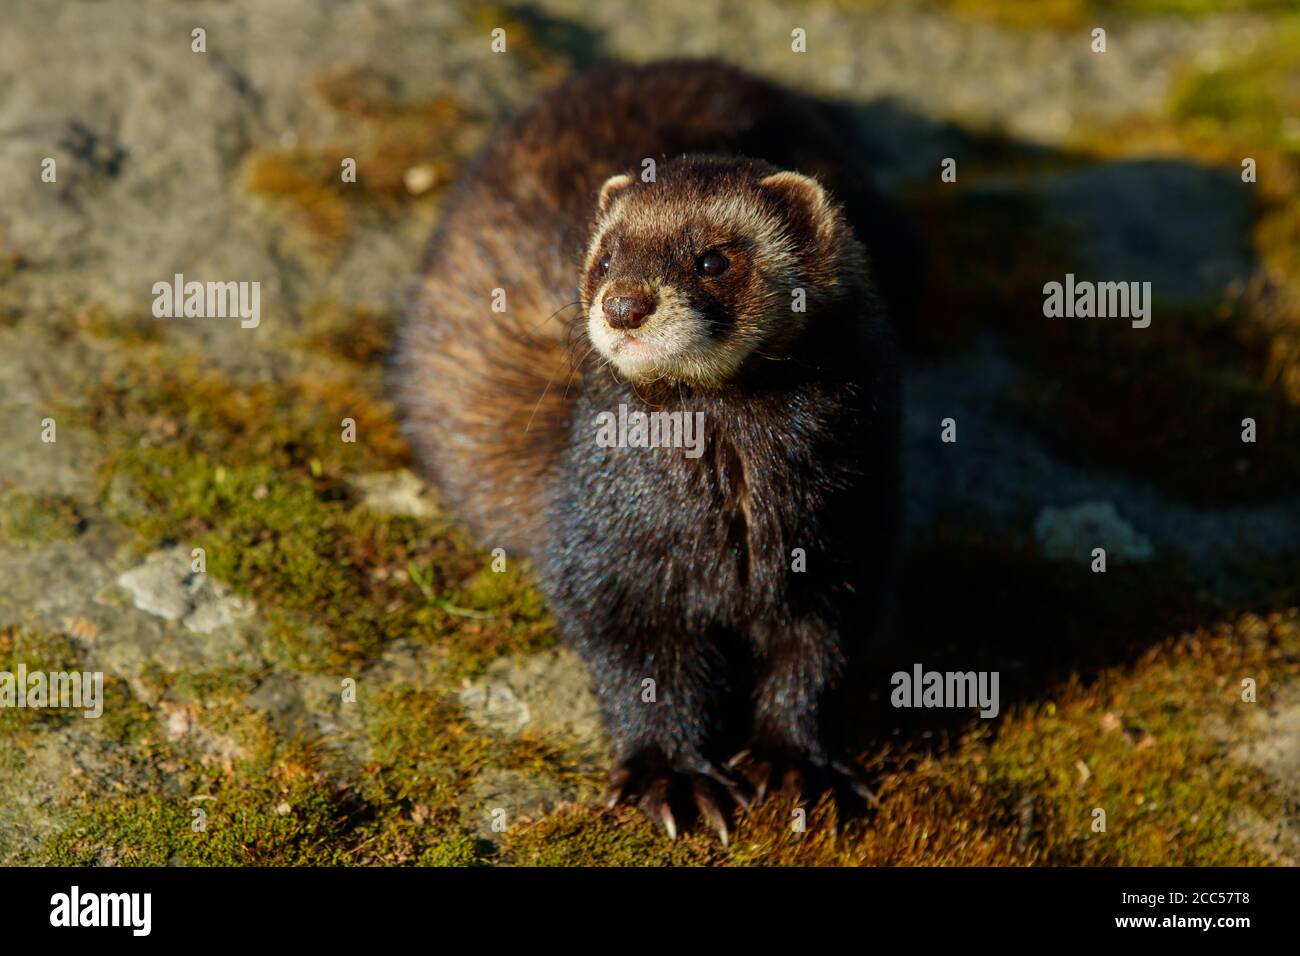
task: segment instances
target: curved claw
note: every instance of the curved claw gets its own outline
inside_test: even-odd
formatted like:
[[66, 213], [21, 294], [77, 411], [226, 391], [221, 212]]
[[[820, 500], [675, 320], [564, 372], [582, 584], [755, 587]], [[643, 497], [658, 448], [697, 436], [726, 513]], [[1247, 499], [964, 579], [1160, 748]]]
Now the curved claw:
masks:
[[724, 847], [729, 846], [729, 830], [726, 818], [718, 804], [713, 792], [713, 787], [709, 782], [709, 778], [701, 777], [694, 780], [692, 786], [692, 793], [695, 804], [701, 816], [717, 833]]
[[645, 790], [638, 805], [647, 816], [664, 827], [670, 839], [675, 840], [677, 836], [677, 828], [670, 802], [670, 781], [668, 777], [661, 776], [654, 779]]
[[658, 755], [655, 759], [633, 759], [623, 763], [611, 773], [604, 801], [609, 810], [621, 803], [634, 803], [655, 824], [663, 826], [670, 839], [677, 839], [680, 814], [694, 813], [718, 834], [724, 846], [730, 844], [730, 814], [735, 806], [748, 807], [751, 802], [743, 780], [703, 759], [674, 766]]
[[669, 806], [666, 804], [660, 808], [660, 821], [664, 826], [670, 840], [675, 841], [677, 837], [677, 829], [675, 819]]
[[797, 800], [803, 799], [810, 789], [805, 775], [799, 767], [795, 766], [787, 769], [782, 778], [781, 793], [791, 796]]
[[797, 801], [802, 801], [828, 789], [833, 792], [842, 811], [859, 812], [867, 807], [879, 807], [880, 800], [867, 784], [860, 770], [844, 761], [813, 757], [780, 751], [769, 753], [766, 749], [750, 747], [739, 752], [729, 760], [727, 766], [737, 771], [753, 786], [756, 794], [754, 802], [758, 803], [771, 791], [776, 790]]
[[612, 810], [625, 798], [625, 792], [631, 777], [631, 771], [625, 767], [619, 767], [610, 773], [609, 782], [603, 800], [606, 808]]
[[751, 807], [753, 800], [743, 789], [738, 781], [732, 776], [710, 763], [703, 768], [704, 775], [725, 789], [728, 795], [737, 805], [746, 810]]
[[880, 807], [880, 799], [862, 778], [861, 773], [851, 766], [839, 761], [832, 761], [830, 765], [833, 771], [841, 778], [842, 784], [858, 797], [873, 807]]
[[754, 790], [753, 804], [760, 804], [767, 794], [773, 769], [772, 764], [765, 760], [756, 760], [750, 750], [746, 749], [733, 756], [727, 765], [738, 771], [747, 780]]

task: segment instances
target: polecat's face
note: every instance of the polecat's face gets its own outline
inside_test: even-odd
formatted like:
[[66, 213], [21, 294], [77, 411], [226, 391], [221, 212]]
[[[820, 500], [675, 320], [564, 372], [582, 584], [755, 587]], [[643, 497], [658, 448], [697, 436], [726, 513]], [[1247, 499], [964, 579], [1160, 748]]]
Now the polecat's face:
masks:
[[836, 294], [848, 231], [839, 211], [816, 181], [799, 174], [726, 161], [683, 160], [662, 166], [655, 183], [643, 183], [626, 174], [611, 177], [602, 187], [580, 287], [587, 335], [595, 349], [629, 381], [673, 381], [708, 387], [726, 383], [751, 355], [775, 359], [799, 335], [812, 308]]

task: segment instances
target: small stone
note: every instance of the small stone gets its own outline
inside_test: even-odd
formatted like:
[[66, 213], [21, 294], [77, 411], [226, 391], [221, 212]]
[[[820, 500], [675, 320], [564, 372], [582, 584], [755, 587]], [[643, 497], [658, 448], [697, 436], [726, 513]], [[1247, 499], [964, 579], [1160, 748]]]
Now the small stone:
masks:
[[430, 164], [421, 164], [407, 169], [402, 177], [409, 194], [418, 196], [433, 188], [437, 181], [437, 172], [434, 166]]
[[484, 681], [476, 684], [468, 684], [461, 690], [460, 703], [469, 718], [481, 726], [509, 733], [515, 733], [523, 729], [531, 719], [528, 706], [518, 698], [510, 686], [504, 683]]
[[194, 609], [182, 619], [182, 624], [189, 630], [199, 633], [210, 633], [222, 628], [232, 626], [249, 617], [252, 610], [250, 605], [239, 597], [227, 594], [197, 604]]
[[1093, 548], [1103, 548], [1109, 558], [1137, 562], [1150, 560], [1154, 552], [1150, 540], [1121, 518], [1110, 502], [1085, 502], [1069, 508], [1046, 507], [1039, 513], [1034, 526], [1035, 536], [1045, 556], [1054, 560], [1070, 561], [1087, 566], [1091, 562]]
[[92, 643], [98, 634], [98, 628], [95, 623], [83, 617], [70, 617], [63, 620], [63, 631], [69, 636], [84, 643]]
[[144, 564], [123, 573], [118, 577], [118, 584], [130, 591], [135, 605], [139, 609], [167, 620], [177, 621], [193, 608], [186, 586], [185, 577], [177, 568], [189, 569], [188, 560], [178, 566], [174, 551], [155, 552], [147, 557]]
[[465, 685], [460, 694], [460, 703], [468, 719], [484, 728], [507, 733], [517, 733], [526, 728], [531, 732], [546, 736], [554, 735], [584, 748], [601, 746], [603, 735], [597, 700], [590, 689], [588, 673], [580, 658], [566, 648], [513, 658], [503, 658], [490, 665], [482, 679]]
[[385, 514], [420, 517], [434, 514], [435, 510], [430, 500], [427, 486], [413, 473], [405, 468], [394, 471], [367, 473], [352, 479], [351, 484], [360, 495], [363, 506]]
[[142, 565], [122, 573], [118, 578], [118, 584], [129, 591], [136, 608], [170, 621], [179, 621], [189, 630], [199, 633], [209, 633], [234, 624], [251, 616], [253, 608], [249, 603], [231, 593], [227, 587], [206, 574], [192, 571], [189, 551], [183, 544], [149, 554]]

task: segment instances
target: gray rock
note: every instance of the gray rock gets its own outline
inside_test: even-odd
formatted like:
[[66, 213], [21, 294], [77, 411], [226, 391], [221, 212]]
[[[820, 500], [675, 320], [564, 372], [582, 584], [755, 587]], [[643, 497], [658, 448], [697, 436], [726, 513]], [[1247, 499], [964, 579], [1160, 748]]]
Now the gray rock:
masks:
[[479, 775], [465, 801], [465, 807], [470, 824], [480, 836], [495, 842], [500, 840], [505, 831], [493, 826], [508, 828], [524, 820], [540, 818], [561, 804], [574, 800], [574, 794], [567, 792], [553, 781], [510, 770], [488, 770]]
[[[1292, 808], [1300, 802], [1300, 682], [1293, 682], [1260, 689], [1257, 702], [1237, 705], [1247, 709], [1245, 720], [1229, 725], [1211, 726], [1211, 733], [1229, 743], [1229, 758], [1265, 772]], [[1290, 866], [1300, 865], [1300, 819], [1293, 814], [1265, 812], [1261, 807], [1243, 805], [1236, 809], [1229, 821], [1230, 828], [1246, 842], [1277, 863]], [[1251, 674], [1233, 675], [1234, 682]]]
[[[1030, 537], [1034, 520], [1045, 507], [1064, 508], [1085, 501], [1117, 501], [1128, 515], [1140, 517], [1141, 529], [1156, 551], [1183, 555], [1218, 587], [1229, 591], [1241, 584], [1225, 565], [1234, 548], [1278, 554], [1293, 551], [1300, 536], [1300, 497], [1218, 508], [1191, 505], [1149, 482], [1123, 473], [1082, 466], [1065, 460], [1050, 450], [1029, 429], [1000, 413], [1003, 395], [1027, 370], [1009, 358], [995, 337], [985, 335], [970, 352], [940, 359], [915, 361], [905, 368], [903, 454], [907, 535], [910, 541], [920, 542], [952, 514], [961, 514], [963, 523], [999, 533]], [[947, 417], [957, 418], [957, 443], [940, 442], [940, 422]]]
[[435, 511], [429, 487], [418, 477], [406, 468], [390, 472], [379, 472], [363, 474], [355, 477], [350, 482], [360, 495], [362, 504], [371, 509], [382, 513], [420, 517], [433, 515]]
[[554, 736], [588, 750], [600, 747], [603, 737], [597, 701], [590, 688], [587, 669], [576, 655], [564, 648], [519, 659], [504, 658], [493, 663], [481, 680], [466, 684], [460, 692], [460, 703], [469, 719], [481, 727], [504, 733], [517, 733], [526, 729], [537, 734]]
[[130, 591], [136, 608], [170, 621], [178, 620], [189, 630], [204, 634], [242, 622], [252, 616], [253, 608], [250, 603], [230, 592], [228, 588], [205, 573], [192, 571], [190, 549], [180, 545], [150, 554], [143, 564], [118, 576], [118, 584]]
[[1040, 512], [1034, 526], [1034, 532], [1044, 555], [1049, 558], [1087, 565], [1091, 563], [1093, 548], [1103, 548], [1109, 558], [1137, 562], [1149, 560], [1154, 552], [1150, 540], [1119, 516], [1111, 502], [1086, 502], [1067, 508], [1046, 507]]
[[464, 686], [460, 695], [460, 702], [467, 715], [481, 726], [507, 733], [518, 733], [530, 723], [531, 715], [527, 704], [521, 701], [507, 682], [486, 680]]

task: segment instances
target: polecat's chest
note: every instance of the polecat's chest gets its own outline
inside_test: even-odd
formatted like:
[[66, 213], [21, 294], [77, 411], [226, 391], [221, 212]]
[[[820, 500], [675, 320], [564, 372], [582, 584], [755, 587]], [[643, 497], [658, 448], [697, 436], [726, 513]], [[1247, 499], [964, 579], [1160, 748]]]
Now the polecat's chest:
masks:
[[845, 496], [861, 466], [854, 460], [852, 436], [831, 433], [845, 418], [832, 408], [814, 414], [792, 395], [783, 413], [766, 414], [770, 409], [734, 409], [703, 403], [697, 408], [668, 406], [658, 409], [624, 401], [609, 407], [588, 398], [579, 401], [552, 511], [555, 545], [571, 568], [589, 568], [593, 560], [605, 567], [605, 577], [594, 586], [608, 591], [611, 600], [643, 602], [647, 607], [687, 604], [706, 614], [711, 601], [720, 613], [755, 614], [805, 582], [790, 576], [807, 564], [807, 554], [847, 554], [853, 518], [844, 512]]

